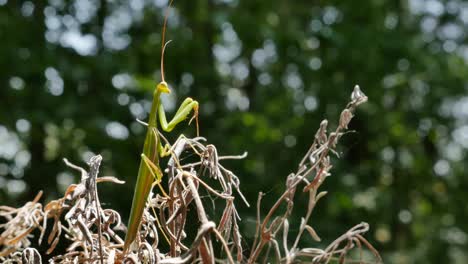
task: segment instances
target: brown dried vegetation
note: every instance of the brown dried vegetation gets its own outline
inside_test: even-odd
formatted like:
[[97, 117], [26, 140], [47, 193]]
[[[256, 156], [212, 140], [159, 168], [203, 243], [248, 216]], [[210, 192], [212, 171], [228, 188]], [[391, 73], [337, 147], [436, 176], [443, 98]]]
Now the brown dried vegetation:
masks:
[[[219, 156], [216, 146], [207, 143], [203, 137], [189, 138], [182, 136], [171, 145], [171, 154], [164, 172], [167, 176], [168, 187], [164, 193], [155, 188], [148, 200], [139, 234], [130, 251], [123, 256], [123, 237], [126, 229], [117, 211], [101, 208], [97, 191], [97, 182], [124, 183], [113, 177], [98, 177], [99, 166], [102, 159], [100, 155], [92, 157], [88, 164], [89, 171], [64, 160], [67, 165], [81, 173], [81, 183], [70, 185], [62, 198], [50, 202], [43, 207], [39, 202], [42, 193], [38, 194], [34, 200], [19, 208], [0, 206], [0, 214], [7, 222], [0, 224], [0, 262], [5, 263], [42, 263], [41, 257], [50, 256], [49, 263], [198, 263], [228, 262], [233, 263], [256, 263], [260, 262], [293, 263], [297, 262], [324, 263], [334, 262], [339, 263], [382, 263], [378, 253], [363, 236], [369, 229], [368, 223], [360, 223], [350, 229], [324, 249], [316, 248], [304, 243], [303, 236], [307, 235], [317, 242], [321, 240], [314, 228], [308, 224], [317, 202], [328, 193], [318, 190], [330, 173], [332, 167], [330, 157], [352, 118], [355, 107], [367, 101], [367, 97], [356, 86], [351, 96], [351, 100], [341, 114], [338, 127], [332, 132], [327, 132], [328, 124], [327, 120], [322, 121], [311, 146], [298, 166], [297, 171], [286, 177], [284, 192], [262, 218], [261, 200], [264, 194], [260, 193], [257, 203], [257, 223], [254, 241], [250, 251], [244, 251], [242, 237], [238, 224], [241, 219], [236, 208], [235, 197], [240, 198], [245, 204], [249, 205], [240, 190], [240, 179], [220, 163], [224, 160], [245, 158], [246, 154], [239, 156]], [[300, 222], [299, 230], [292, 233], [289, 228], [297, 192], [308, 197], [308, 205]], [[207, 213], [206, 207], [224, 206], [221, 214]], [[56, 246], [64, 240], [68, 246], [64, 252], [55, 254]], [[41, 253], [31, 245], [47, 243], [48, 250]], [[348, 253], [357, 248], [359, 260], [351, 260]], [[375, 257], [370, 260], [363, 260], [363, 251], [371, 252]], [[196, 232], [188, 232], [194, 226], [198, 227]], [[32, 235], [36, 229], [39, 236]], [[161, 135], [166, 144], [170, 143]]]

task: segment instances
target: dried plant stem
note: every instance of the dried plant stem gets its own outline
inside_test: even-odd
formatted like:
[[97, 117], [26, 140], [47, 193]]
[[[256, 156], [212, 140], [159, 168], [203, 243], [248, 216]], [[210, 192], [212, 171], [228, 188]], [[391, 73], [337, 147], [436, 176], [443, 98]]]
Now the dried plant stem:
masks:
[[[196, 204], [198, 216], [200, 221], [201, 221], [202, 225], [209, 225], [213, 224], [211, 231], [213, 231], [221, 242], [224, 248], [230, 263], [235, 263], [230, 253], [229, 247], [228, 247], [221, 234], [217, 231], [214, 223], [209, 221], [206, 215], [203, 204], [198, 194], [198, 192], [192, 178], [193, 175], [189, 173], [184, 171], [183, 174], [185, 177], [189, 187], [193, 195], [194, 200]], [[211, 248], [211, 240], [207, 240]]]
[[[306, 229], [315, 240], [320, 240], [314, 229], [307, 224], [311, 217], [314, 208], [319, 199], [326, 195], [326, 192], [318, 192], [319, 187], [330, 174], [329, 172], [331, 168], [329, 153], [336, 153], [335, 150], [338, 141], [347, 127], [353, 116], [353, 112], [357, 106], [367, 101], [367, 97], [362, 92], [357, 85], [351, 95], [351, 100], [341, 114], [339, 124], [334, 132], [327, 134], [328, 120], [323, 120], [315, 136], [315, 140], [300, 162], [297, 172], [289, 175], [286, 181], [286, 189], [269, 210], [264, 219], [261, 221], [260, 228], [257, 227], [253, 246], [253, 250], [248, 260], [248, 263], [256, 263], [264, 247], [272, 243], [278, 259], [281, 254], [276, 237], [276, 235], [281, 229], [283, 233], [283, 249], [285, 253], [285, 263], [292, 263], [301, 251], [298, 247], [302, 236]], [[298, 184], [305, 183], [304, 192], [309, 192], [309, 203], [305, 216], [301, 218], [301, 224], [292, 247], [288, 250], [287, 240], [289, 229], [289, 221], [294, 203], [293, 202]], [[339, 242], [332, 243], [332, 247], [325, 250], [327, 258], [340, 251], [342, 259], [346, 254], [354, 245], [354, 243], [364, 243], [355, 233], [349, 232], [341, 237], [348, 242], [343, 249], [338, 250]], [[284, 202], [287, 206], [286, 211], [278, 216], [277, 211]], [[257, 221], [260, 222], [260, 196], [257, 205]], [[303, 249], [307, 251], [322, 252], [324, 251], [313, 249]], [[315, 175], [311, 180], [307, 179], [311, 175]], [[372, 251], [376, 252], [372, 247], [366, 247]]]

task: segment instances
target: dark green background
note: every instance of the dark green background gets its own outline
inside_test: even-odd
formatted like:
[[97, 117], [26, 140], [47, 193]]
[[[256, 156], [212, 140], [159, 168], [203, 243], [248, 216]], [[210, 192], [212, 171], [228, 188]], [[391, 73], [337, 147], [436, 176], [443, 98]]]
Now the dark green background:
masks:
[[[467, 41], [468, 5], [464, 1], [417, 0], [405, 1], [221, 0], [176, 0], [169, 19], [168, 38], [173, 40], [166, 53], [166, 78], [173, 89], [173, 95], [164, 102], [171, 111], [188, 95], [200, 101], [200, 132], [224, 154], [250, 153], [246, 160], [227, 163], [241, 179], [243, 190], [253, 205], [259, 191], [268, 192], [265, 201], [271, 201], [281, 193], [285, 176], [294, 170], [310, 143], [321, 119], [326, 117], [333, 128], [355, 84], [359, 84], [370, 100], [359, 110], [350, 127], [358, 132], [348, 134], [340, 145], [341, 159], [335, 161], [333, 174], [323, 187], [330, 193], [319, 205], [311, 221], [326, 243], [360, 221], [368, 221], [373, 229], [366, 235], [389, 263], [468, 263], [466, 149], [468, 145], [468, 45]], [[144, 131], [135, 121], [136, 116], [145, 121], [154, 85], [160, 78], [160, 35], [166, 0], [101, 1], [95, 0], [76, 0], [24, 1], [0, 0], [0, 203], [17, 206], [34, 197], [39, 190], [44, 190], [46, 200], [59, 197], [67, 185], [78, 180], [78, 175], [63, 165], [62, 157], [83, 165], [93, 152], [104, 155], [103, 175], [114, 175], [129, 182], [124, 186], [101, 185], [101, 202], [128, 215]], [[250, 243], [255, 209], [239, 205], [246, 242]], [[194, 126], [175, 131], [194, 136]]]

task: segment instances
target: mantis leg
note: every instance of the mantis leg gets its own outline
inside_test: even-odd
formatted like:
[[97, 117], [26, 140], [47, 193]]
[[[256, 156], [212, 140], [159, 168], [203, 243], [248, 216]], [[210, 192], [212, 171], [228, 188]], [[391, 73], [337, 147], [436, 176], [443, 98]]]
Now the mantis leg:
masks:
[[[160, 183], [163, 175], [161, 171], [150, 159], [145, 156], [147, 155], [142, 154], [141, 157], [151, 174], [155, 179], [153, 183], [153, 188], [155, 184], [159, 187], [164, 197], [169, 197], [164, 190]], [[163, 235], [168, 244], [170, 244], [170, 241], [163, 229], [160, 222], [159, 223], [159, 219], [157, 216], [156, 212], [152, 206], [151, 208], [152, 210], [156, 220], [158, 227]]]
[[187, 98], [182, 102], [174, 116], [176, 116], [188, 105], [193, 102], [196, 102], [191, 98], [189, 97]]
[[167, 121], [164, 109], [162, 104], [160, 104], [158, 113], [162, 129], [167, 132], [171, 132], [177, 124], [185, 120], [192, 110], [194, 111], [193, 118], [197, 119], [197, 136], [198, 134], [198, 111], [199, 105], [197, 101], [195, 101], [191, 98], [186, 98], [180, 106], [176, 113], [172, 119], [171, 121], [167, 122]]
[[[163, 143], [160, 141], [159, 140], [157, 146], [157, 150], [158, 152], [160, 157], [164, 157], [168, 156], [172, 153], [171, 146], [167, 141], [165, 145], [164, 146], [163, 148]], [[158, 135], [159, 131], [155, 128], [154, 127], [152, 131], [155, 138], [158, 137], [159, 139]]]
[[141, 154], [141, 157], [148, 169], [150, 173], [153, 177], [155, 180], [154, 184], [158, 185], [162, 193], [165, 197], [169, 197], [165, 191], [164, 190], [160, 183], [163, 176], [163, 174], [161, 170], [148, 158], [147, 158], [145, 154]]

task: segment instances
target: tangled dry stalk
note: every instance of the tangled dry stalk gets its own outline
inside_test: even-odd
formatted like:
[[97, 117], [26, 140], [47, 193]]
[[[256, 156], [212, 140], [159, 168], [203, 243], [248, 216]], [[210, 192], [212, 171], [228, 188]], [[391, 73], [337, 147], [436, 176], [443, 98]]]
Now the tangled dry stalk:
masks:
[[[97, 183], [103, 182], [124, 183], [113, 177], [97, 177], [102, 157], [98, 155], [91, 158], [88, 171], [65, 160], [66, 165], [82, 173], [80, 183], [69, 186], [63, 197], [44, 206], [40, 203], [41, 193], [32, 201], [19, 208], [0, 206], [0, 215], [7, 221], [0, 225], [0, 262], [5, 263], [42, 263], [42, 257], [48, 256], [50, 263], [164, 263], [168, 264], [185, 263], [213, 263], [218, 262], [241, 263], [255, 263], [272, 261], [279, 263], [309, 262], [313, 263], [346, 262], [348, 253], [355, 247], [360, 252], [358, 263], [367, 263], [362, 258], [365, 249], [374, 254], [374, 263], [382, 262], [378, 253], [363, 236], [369, 229], [368, 223], [360, 223], [350, 229], [324, 249], [301, 245], [305, 233], [317, 241], [321, 240], [313, 227], [308, 224], [317, 203], [328, 192], [318, 190], [330, 173], [331, 165], [330, 154], [335, 152], [336, 146], [352, 118], [356, 107], [368, 100], [357, 85], [351, 96], [351, 100], [341, 114], [338, 127], [332, 133], [327, 133], [328, 123], [325, 119], [320, 125], [312, 145], [300, 163], [296, 172], [287, 177], [284, 192], [262, 218], [261, 200], [264, 195], [260, 193], [257, 203], [257, 224], [255, 239], [247, 257], [238, 223], [241, 219], [236, 208], [235, 197], [239, 197], [245, 204], [249, 205], [240, 190], [240, 179], [220, 163], [224, 160], [245, 158], [246, 154], [238, 156], [219, 156], [216, 146], [207, 143], [203, 137], [189, 138], [182, 136], [171, 146], [171, 154], [165, 170], [168, 181], [166, 192], [161, 192], [155, 187], [147, 203], [139, 234], [130, 251], [125, 256], [122, 250], [125, 228], [117, 211], [102, 208], [97, 193]], [[308, 194], [308, 204], [295, 237], [291, 238], [289, 227], [297, 191], [300, 186], [299, 193]], [[47, 242], [48, 250], [43, 253], [32, 247], [35, 242], [37, 246]], [[222, 213], [217, 215], [214, 210], [207, 211], [216, 205], [223, 205]], [[66, 247], [64, 252], [54, 253], [57, 245], [62, 242]], [[161, 135], [166, 144], [170, 143]], [[191, 231], [195, 225], [197, 230]]]

